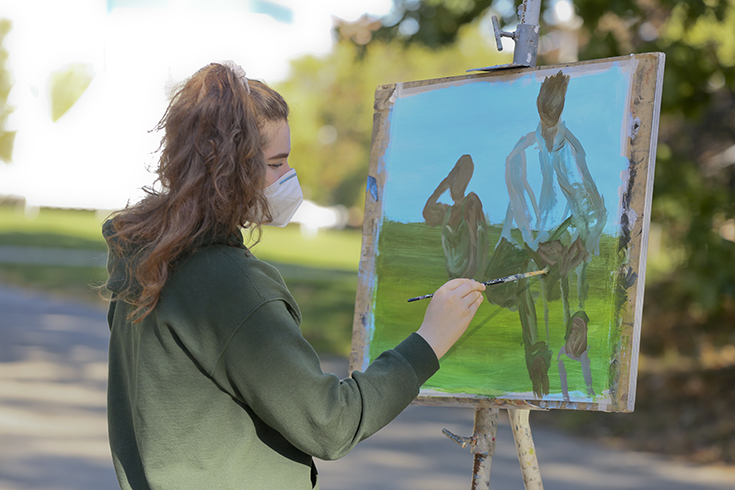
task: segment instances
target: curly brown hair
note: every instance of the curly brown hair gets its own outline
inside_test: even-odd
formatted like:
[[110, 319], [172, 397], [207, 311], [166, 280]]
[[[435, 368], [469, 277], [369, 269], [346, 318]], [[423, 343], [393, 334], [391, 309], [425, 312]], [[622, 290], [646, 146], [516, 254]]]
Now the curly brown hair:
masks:
[[139, 321], [151, 312], [157, 303], [173, 262], [181, 256], [194, 250], [212, 236], [230, 236], [243, 227], [250, 230], [257, 241], [260, 231], [260, 224], [271, 219], [266, 198], [263, 192], [266, 169], [262, 148], [267, 143], [264, 128], [268, 123], [288, 120], [289, 107], [279, 94], [260, 81], [248, 80], [249, 90], [231, 69], [223, 64], [213, 63], [201, 69], [185, 82], [173, 97], [164, 115], [155, 129], [163, 132], [156, 172], [160, 190], [145, 188], [146, 198], [115, 213], [111, 221], [113, 234], [106, 239], [111, 253], [120, 255], [131, 254], [126, 273], [129, 279], [123, 289], [116, 292], [115, 299], [127, 302], [134, 306], [130, 318]]

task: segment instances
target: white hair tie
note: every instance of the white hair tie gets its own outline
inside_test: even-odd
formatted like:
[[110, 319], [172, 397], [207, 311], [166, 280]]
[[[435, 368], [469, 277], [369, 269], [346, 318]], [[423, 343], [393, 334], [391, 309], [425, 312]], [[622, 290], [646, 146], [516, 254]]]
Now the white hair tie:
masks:
[[231, 60], [225, 60], [218, 63], [231, 69], [239, 80], [243, 83], [249, 95], [250, 93], [250, 89], [246, 73], [242, 67], [238, 64]]

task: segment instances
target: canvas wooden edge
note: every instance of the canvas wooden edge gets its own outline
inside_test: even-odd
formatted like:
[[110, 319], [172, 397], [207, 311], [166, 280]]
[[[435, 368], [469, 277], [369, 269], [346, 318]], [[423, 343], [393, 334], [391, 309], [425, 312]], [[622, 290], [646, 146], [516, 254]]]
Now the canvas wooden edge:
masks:
[[[413, 404], [435, 406], [508, 408], [537, 410], [569, 409], [619, 412], [629, 412], [634, 410], [637, 369], [643, 300], [648, 233], [649, 229], [664, 62], [664, 53], [641, 54], [563, 64], [506, 70], [390, 84], [378, 86], [375, 92], [375, 108], [363, 230], [363, 234], [349, 371], [364, 370], [369, 360], [368, 324], [370, 320], [370, 302], [374, 295], [374, 284], [370, 282], [375, 272], [375, 250], [382, 211], [382, 192], [385, 182], [383, 163], [389, 137], [389, 118], [396, 90], [409, 89], [481, 78], [489, 78], [514, 74], [636, 59], [638, 63], [633, 79], [630, 110], [631, 120], [642, 122], [628, 142], [628, 158], [638, 166], [628, 185], [629, 204], [637, 216], [631, 228], [631, 240], [638, 246], [630, 248], [631, 270], [620, 273], [635, 275], [636, 280], [628, 290], [627, 302], [621, 334], [623, 341], [612, 362], [624, 366], [614, 384], [615, 392], [611, 403], [593, 403], [546, 400], [531, 401], [515, 399], [482, 397], [478, 395], [454, 394], [439, 395], [420, 393]], [[657, 81], [650, 85], [651, 76]]]
[[627, 215], [636, 218], [630, 225], [630, 240], [625, 246], [631, 263], [629, 270], [620, 270], [620, 281], [631, 281], [633, 285], [628, 290], [625, 314], [621, 320], [621, 347], [613, 360], [622, 366], [616, 385], [618, 391], [615, 400], [620, 411], [634, 411], [644, 296], [646, 265], [652, 201], [665, 57], [664, 53], [648, 53], [635, 56], [639, 63], [633, 78], [630, 111], [630, 133], [627, 141], [628, 157], [632, 169], [629, 178], [628, 187], [623, 197], [625, 208], [634, 211]]
[[389, 117], [395, 85], [378, 86], [375, 92], [373, 124], [371, 143], [370, 161], [366, 186], [366, 195], [362, 234], [361, 258], [358, 273], [358, 279], [349, 368], [349, 372], [366, 369], [369, 358], [368, 324], [371, 317], [370, 304], [374, 294], [374, 285], [371, 281], [375, 272], [375, 249], [378, 237], [379, 221], [382, 217], [382, 193], [385, 182], [383, 161], [388, 142], [389, 132]]

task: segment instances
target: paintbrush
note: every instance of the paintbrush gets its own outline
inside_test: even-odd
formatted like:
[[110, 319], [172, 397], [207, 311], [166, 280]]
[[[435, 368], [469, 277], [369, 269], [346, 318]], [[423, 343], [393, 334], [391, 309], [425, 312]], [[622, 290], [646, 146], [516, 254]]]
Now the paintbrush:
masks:
[[[487, 286], [505, 283], [527, 278], [548, 273], [548, 266], [542, 270], [535, 271], [517, 274], [491, 280], [481, 283]], [[433, 293], [408, 299], [407, 302], [412, 302], [420, 300], [432, 298], [435, 294]]]

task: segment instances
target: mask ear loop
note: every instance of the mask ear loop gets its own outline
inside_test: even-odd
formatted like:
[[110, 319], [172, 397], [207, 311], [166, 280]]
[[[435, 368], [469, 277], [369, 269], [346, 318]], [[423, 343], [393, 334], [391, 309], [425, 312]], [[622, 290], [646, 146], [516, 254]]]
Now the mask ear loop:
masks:
[[239, 80], [243, 83], [249, 95], [251, 92], [246, 74], [243, 68], [232, 60], [225, 60], [218, 63], [231, 69]]

